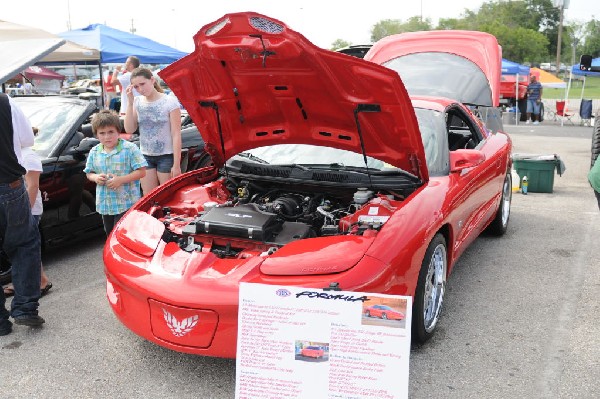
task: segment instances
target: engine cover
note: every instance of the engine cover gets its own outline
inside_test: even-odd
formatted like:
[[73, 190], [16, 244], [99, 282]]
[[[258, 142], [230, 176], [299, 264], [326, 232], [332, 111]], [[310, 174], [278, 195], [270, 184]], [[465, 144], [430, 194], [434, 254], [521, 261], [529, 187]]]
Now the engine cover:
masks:
[[282, 221], [278, 220], [275, 214], [262, 211], [252, 204], [245, 204], [233, 207], [216, 207], [212, 208], [194, 222], [196, 226], [195, 233], [203, 233], [217, 235], [232, 236], [267, 242], [271, 240], [281, 229]]

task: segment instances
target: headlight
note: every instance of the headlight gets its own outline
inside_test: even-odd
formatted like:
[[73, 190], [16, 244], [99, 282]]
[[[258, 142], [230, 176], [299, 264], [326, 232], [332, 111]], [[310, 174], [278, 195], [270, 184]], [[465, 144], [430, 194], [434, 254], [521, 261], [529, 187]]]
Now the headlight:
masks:
[[129, 249], [141, 255], [150, 257], [154, 254], [164, 232], [165, 226], [160, 221], [144, 212], [138, 211], [132, 211], [120, 222], [115, 233], [118, 242]]

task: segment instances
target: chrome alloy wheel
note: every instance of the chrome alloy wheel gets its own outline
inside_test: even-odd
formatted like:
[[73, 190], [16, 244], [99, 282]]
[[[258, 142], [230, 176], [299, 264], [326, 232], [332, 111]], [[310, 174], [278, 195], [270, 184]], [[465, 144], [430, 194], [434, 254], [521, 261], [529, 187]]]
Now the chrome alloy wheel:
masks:
[[425, 290], [423, 298], [424, 304], [423, 308], [424, 324], [425, 331], [429, 333], [434, 330], [439, 319], [442, 307], [445, 290], [447, 267], [447, 258], [446, 249], [443, 244], [438, 244], [435, 248], [429, 263], [425, 283]]
[[506, 226], [510, 215], [510, 211], [512, 195], [512, 180], [509, 173], [505, 179], [502, 194], [501, 204], [502, 208], [502, 212], [501, 216], [502, 226]]

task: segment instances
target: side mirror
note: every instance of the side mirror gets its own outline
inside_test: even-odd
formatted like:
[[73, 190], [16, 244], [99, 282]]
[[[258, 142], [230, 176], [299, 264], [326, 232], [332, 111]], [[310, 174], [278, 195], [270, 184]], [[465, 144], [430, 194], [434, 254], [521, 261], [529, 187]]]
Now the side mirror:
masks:
[[460, 150], [450, 151], [450, 172], [453, 173], [459, 172], [465, 169], [477, 166], [478, 165], [485, 161], [486, 158], [484, 153], [478, 150], [472, 149], [458, 149]]

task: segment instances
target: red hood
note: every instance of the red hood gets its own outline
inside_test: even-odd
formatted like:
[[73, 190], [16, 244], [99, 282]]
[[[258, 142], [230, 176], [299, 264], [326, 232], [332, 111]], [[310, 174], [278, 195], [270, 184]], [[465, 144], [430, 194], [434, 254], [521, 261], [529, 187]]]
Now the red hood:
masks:
[[[403, 33], [389, 36], [375, 43], [363, 59], [379, 64], [387, 64], [392, 60], [408, 55], [423, 53], [433, 54], [438, 53], [454, 54], [470, 61], [479, 68], [487, 80], [485, 89], [489, 92], [482, 103], [480, 93], [484, 87], [474, 87], [473, 76], [465, 76], [463, 71], [454, 69], [445, 62], [430, 58], [428, 64], [415, 65], [417, 72], [416, 79], [424, 79], [425, 84], [421, 86], [431, 89], [436, 76], [440, 77], [439, 83], [457, 81], [451, 95], [446, 95], [465, 103], [489, 106], [499, 106], [500, 79], [501, 73], [501, 49], [495, 37], [485, 32], [453, 30], [440, 30]], [[413, 83], [400, 71], [411, 94], [428, 94], [420, 92], [413, 93], [410, 89]], [[416, 82], [415, 86], [419, 86], [420, 82]]]
[[[424, 180], [428, 178], [423, 147], [415, 113], [403, 84], [397, 73], [387, 68], [360, 59], [318, 48], [300, 34], [290, 29], [280, 21], [252, 12], [225, 15], [217, 21], [203, 27], [194, 37], [196, 48], [194, 52], [162, 70], [160, 74], [179, 99], [197, 125], [216, 164], [220, 165], [235, 154], [253, 148], [267, 145], [296, 143], [328, 146], [362, 153], [361, 136], [366, 154], [412, 173]], [[355, 119], [355, 112], [358, 116], [360, 134]], [[223, 143], [218, 130], [222, 131]]]

